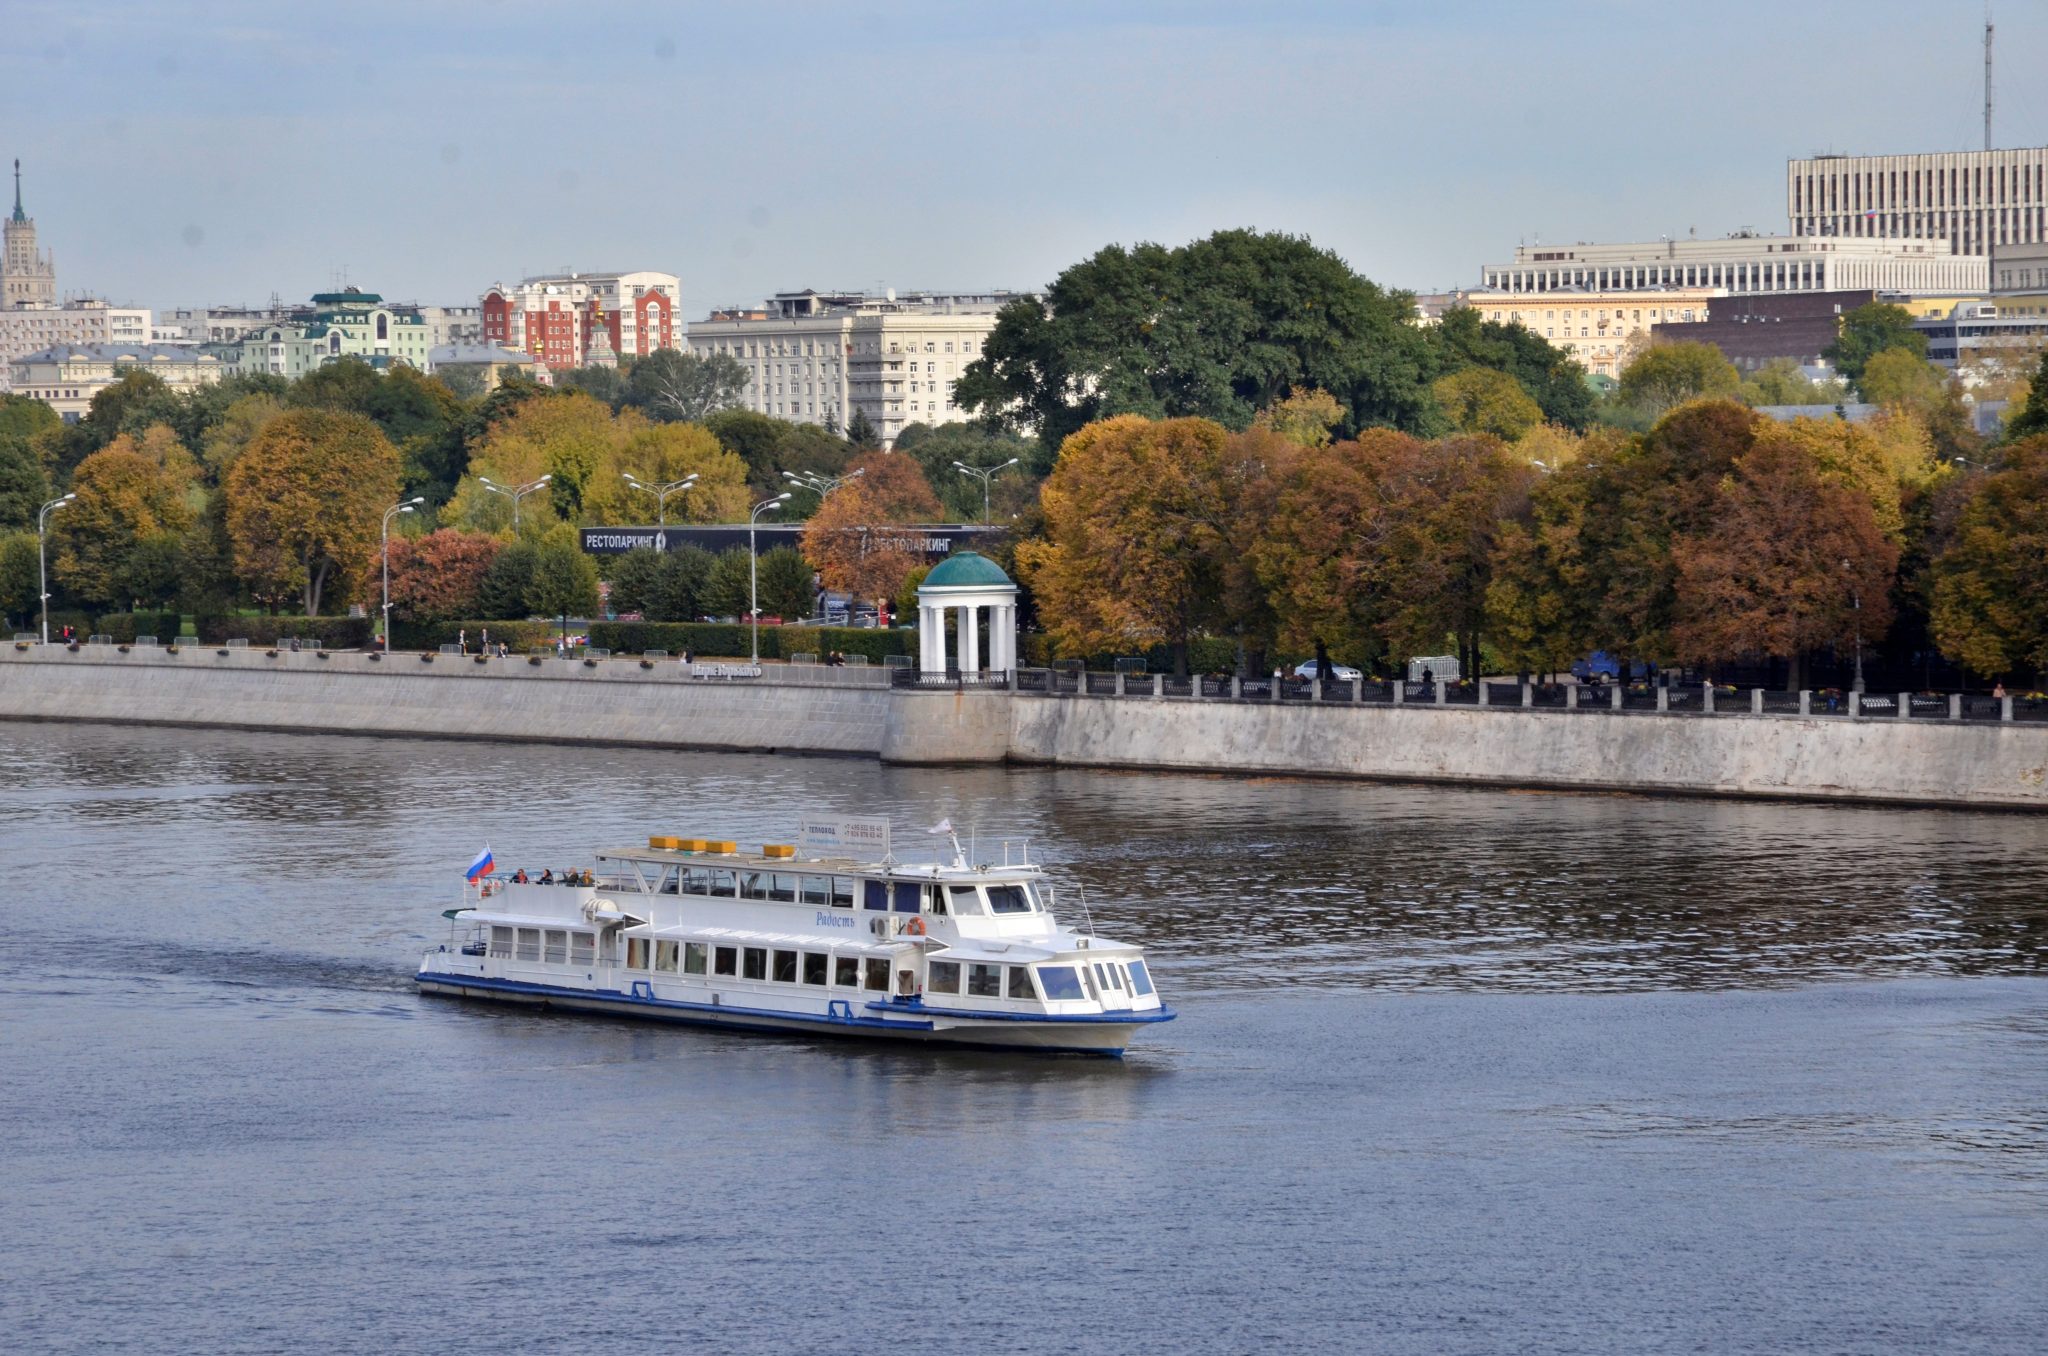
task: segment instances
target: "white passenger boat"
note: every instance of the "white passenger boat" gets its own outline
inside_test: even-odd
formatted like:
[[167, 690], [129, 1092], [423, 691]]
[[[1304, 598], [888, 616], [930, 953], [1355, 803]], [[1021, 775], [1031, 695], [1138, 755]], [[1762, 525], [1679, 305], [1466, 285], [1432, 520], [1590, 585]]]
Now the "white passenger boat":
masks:
[[1053, 916], [1054, 888], [1020, 845], [1003, 844], [1000, 863], [970, 864], [954, 838], [951, 863], [903, 864], [887, 854], [884, 825], [880, 861], [849, 855], [800, 855], [796, 845], [770, 845], [745, 853], [731, 841], [653, 837], [646, 847], [605, 851], [571, 884], [509, 881], [492, 869], [487, 849], [466, 883], [463, 907], [448, 910], [456, 935], [424, 956], [416, 980], [425, 993], [528, 1003], [554, 1008], [763, 1031], [830, 1033], [938, 1044], [1120, 1055], [1138, 1027], [1174, 1018], [1158, 997], [1140, 948], [1065, 928]]

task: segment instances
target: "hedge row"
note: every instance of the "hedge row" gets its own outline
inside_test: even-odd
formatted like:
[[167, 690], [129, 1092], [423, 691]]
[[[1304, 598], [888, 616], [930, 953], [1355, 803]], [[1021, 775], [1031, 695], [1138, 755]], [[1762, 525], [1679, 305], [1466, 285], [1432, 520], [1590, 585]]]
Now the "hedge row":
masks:
[[154, 613], [145, 612], [130, 614], [104, 614], [96, 620], [92, 634], [108, 635], [117, 643], [133, 643], [139, 635], [154, 635], [164, 644], [172, 643], [182, 632], [183, 616], [177, 612]]
[[217, 645], [231, 638], [245, 638], [253, 645], [273, 645], [282, 639], [318, 640], [326, 649], [359, 649], [368, 647], [372, 639], [372, 622], [367, 618], [338, 617], [203, 615], [196, 618], [195, 629], [202, 643]]
[[[1192, 638], [1189, 647], [1190, 672], [1210, 674], [1235, 672], [1236, 644], [1228, 638], [1206, 637]], [[1085, 667], [1092, 671], [1111, 671], [1118, 658], [1145, 657], [1150, 672], [1171, 672], [1173, 665], [1172, 647], [1162, 644], [1143, 650], [1128, 650], [1084, 656]], [[1074, 656], [1056, 655], [1048, 635], [1039, 633], [1020, 636], [1020, 658], [1027, 667], [1047, 667], [1070, 660]]]
[[437, 651], [441, 645], [465, 642], [472, 653], [481, 649], [487, 631], [490, 645], [506, 644], [513, 652], [524, 653], [535, 647], [552, 647], [560, 634], [558, 623], [535, 621], [489, 621], [413, 622], [394, 620], [391, 630], [391, 643], [394, 650]]
[[[752, 629], [744, 624], [700, 623], [599, 622], [589, 626], [590, 644], [624, 654], [637, 654], [650, 649], [663, 649], [677, 656], [686, 651], [718, 659], [752, 654]], [[877, 663], [885, 656], [915, 653], [915, 632], [883, 629], [786, 625], [763, 625], [758, 630], [761, 657], [780, 659], [803, 653], [821, 656], [832, 651], [866, 656]]]

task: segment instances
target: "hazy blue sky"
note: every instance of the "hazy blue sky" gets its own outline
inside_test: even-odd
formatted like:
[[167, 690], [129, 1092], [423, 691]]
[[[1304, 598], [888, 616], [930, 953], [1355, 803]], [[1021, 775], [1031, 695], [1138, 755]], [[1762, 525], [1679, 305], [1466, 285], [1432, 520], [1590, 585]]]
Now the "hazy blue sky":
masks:
[[[27, 205], [57, 257], [60, 286], [157, 306], [303, 298], [338, 275], [392, 297], [458, 303], [495, 281], [558, 266], [659, 268], [682, 275], [686, 316], [790, 287], [1036, 287], [1108, 241], [1178, 241], [1240, 224], [1307, 234], [1380, 282], [1420, 289], [1470, 284], [1523, 238], [1553, 241], [1784, 229], [1783, 160], [1808, 153], [1969, 149], [1980, 145], [1981, 5], [1967, 0], [1745, 0], [1683, 4], [1636, 0], [984, 5], [451, 1], [8, 0], [0, 94], [0, 156], [24, 158]], [[2000, 4], [1999, 144], [2048, 143], [2048, 4]]]

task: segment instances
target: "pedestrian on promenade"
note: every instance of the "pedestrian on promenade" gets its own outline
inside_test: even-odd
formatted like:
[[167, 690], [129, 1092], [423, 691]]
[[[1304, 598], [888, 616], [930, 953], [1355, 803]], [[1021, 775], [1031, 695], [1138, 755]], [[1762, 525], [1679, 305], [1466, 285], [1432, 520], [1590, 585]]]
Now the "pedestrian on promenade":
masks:
[[1325, 644], [1321, 637], [1316, 637], [1314, 643], [1315, 671], [1317, 680], [1326, 683], [1334, 681], [1335, 673]]
[[2001, 700], [2007, 696], [2007, 693], [2002, 682], [1997, 682], [1994, 687], [1993, 694], [1994, 699]]
[[466, 628], [458, 630], [458, 653], [467, 655], [466, 640]]
[[491, 654], [491, 645], [488, 634], [488, 627], [480, 629], [480, 654], [487, 655]]

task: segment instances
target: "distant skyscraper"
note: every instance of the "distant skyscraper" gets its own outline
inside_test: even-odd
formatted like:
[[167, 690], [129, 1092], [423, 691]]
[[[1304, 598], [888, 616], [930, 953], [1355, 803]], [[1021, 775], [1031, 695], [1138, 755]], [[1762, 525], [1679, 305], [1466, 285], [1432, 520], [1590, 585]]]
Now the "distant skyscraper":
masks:
[[36, 225], [23, 211], [20, 162], [17, 158], [14, 162], [15, 197], [12, 213], [4, 224], [4, 252], [0, 252], [0, 304], [12, 308], [54, 305], [57, 297], [53, 259], [49, 255], [38, 251]]

